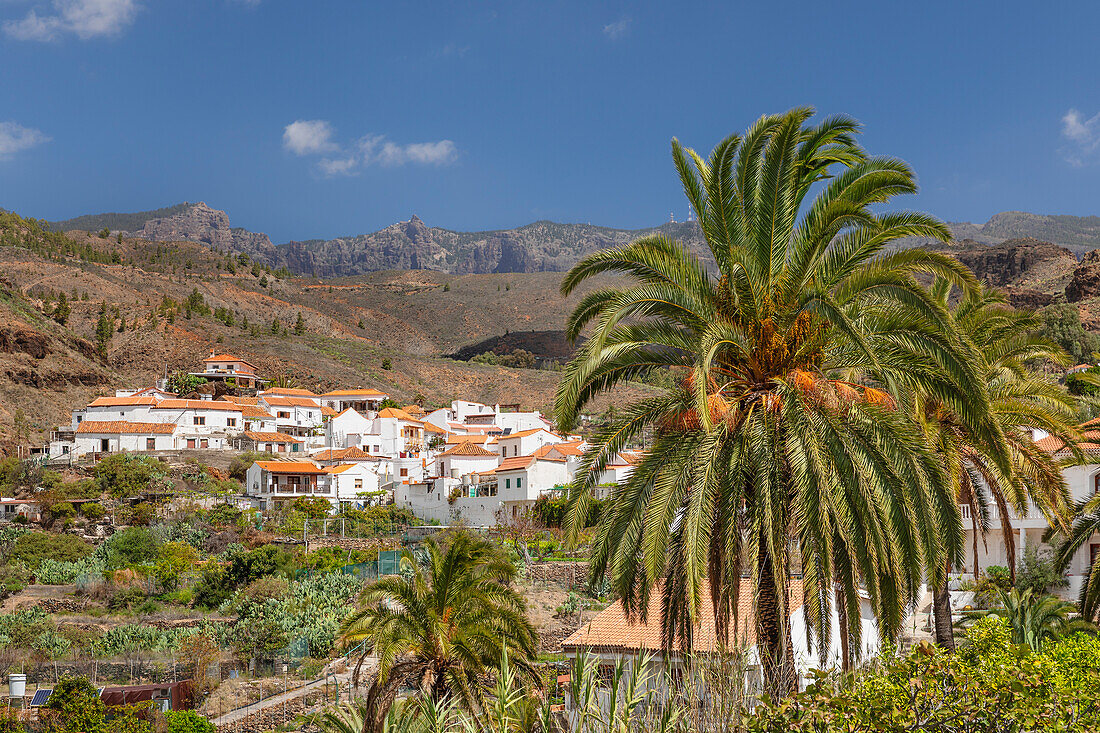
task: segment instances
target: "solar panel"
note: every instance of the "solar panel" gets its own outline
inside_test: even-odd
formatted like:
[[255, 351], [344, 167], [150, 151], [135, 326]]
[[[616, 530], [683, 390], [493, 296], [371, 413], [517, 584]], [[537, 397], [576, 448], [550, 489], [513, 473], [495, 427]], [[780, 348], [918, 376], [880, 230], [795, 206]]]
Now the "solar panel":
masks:
[[30, 703], [30, 706], [42, 706], [47, 702], [53, 691], [52, 689], [37, 689]]

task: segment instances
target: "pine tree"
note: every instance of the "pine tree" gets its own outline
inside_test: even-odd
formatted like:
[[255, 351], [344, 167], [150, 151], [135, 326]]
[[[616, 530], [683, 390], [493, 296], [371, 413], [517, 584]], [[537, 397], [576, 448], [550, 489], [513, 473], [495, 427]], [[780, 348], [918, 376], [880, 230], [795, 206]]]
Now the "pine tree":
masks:
[[63, 290], [59, 295], [58, 301], [53, 313], [53, 318], [58, 324], [62, 325], [66, 324], [71, 312], [71, 308], [67, 296]]
[[121, 316], [118, 328], [119, 333], [125, 332], [126, 328], [126, 321], [124, 316]]
[[109, 342], [114, 330], [114, 323], [105, 305], [101, 306], [100, 313], [96, 328], [97, 349], [101, 355], [106, 356]]
[[273, 318], [270, 330], [272, 335], [278, 335], [280, 331], [280, 326], [279, 322], [277, 318]]
[[297, 318], [295, 326], [294, 331], [296, 335], [303, 335], [305, 331], [305, 325], [302, 313], [299, 311], [297, 314]]

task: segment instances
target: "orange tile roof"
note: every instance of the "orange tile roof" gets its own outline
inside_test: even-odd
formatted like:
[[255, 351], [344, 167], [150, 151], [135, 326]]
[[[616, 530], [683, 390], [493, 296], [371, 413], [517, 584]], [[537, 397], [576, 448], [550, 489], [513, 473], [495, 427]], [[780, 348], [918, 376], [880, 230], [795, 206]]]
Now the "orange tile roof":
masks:
[[306, 398], [299, 397], [262, 396], [260, 399], [266, 404], [274, 406], [318, 408], [318, 404], [314, 401]]
[[420, 406], [416, 404], [412, 404], [403, 408], [404, 411], [411, 415], [427, 415], [426, 411]]
[[318, 395], [310, 390], [302, 388], [284, 388], [274, 387], [265, 390], [261, 393], [262, 395], [285, 396], [318, 397]]
[[357, 447], [351, 447], [342, 449], [326, 449], [312, 455], [313, 460], [378, 460], [378, 457], [372, 455]]
[[291, 435], [280, 432], [265, 432], [243, 431], [242, 435], [256, 442], [279, 442], [302, 443], [303, 441]]
[[259, 418], [273, 420], [276, 418], [261, 407], [244, 404], [246, 405], [241, 405], [242, 418]]
[[222, 395], [219, 400], [231, 402], [240, 405], [245, 405], [256, 406], [258, 403], [258, 398], [253, 396]]
[[490, 457], [495, 457], [496, 454], [486, 450], [480, 446], [470, 442], [462, 442], [441, 453], [440, 457], [445, 456]]
[[214, 361], [238, 362], [255, 367], [256, 365], [242, 358], [226, 353], [216, 354], [210, 356], [203, 360], [204, 363]]
[[94, 400], [87, 407], [137, 406], [149, 406], [157, 404], [157, 400], [153, 397], [149, 396], [132, 396], [128, 397], [101, 397]]
[[563, 456], [582, 456], [584, 452], [580, 447], [581, 443], [550, 443], [544, 445], [535, 451], [533, 455], [540, 458], [546, 457], [551, 453], [556, 453]]
[[[1100, 426], [1100, 417], [1080, 425], [1082, 440], [1076, 446], [1083, 452], [1100, 452], [1100, 430], [1092, 429]], [[1051, 435], [1034, 442], [1036, 446], [1045, 451], [1052, 454], [1067, 454], [1071, 452], [1063, 441], [1056, 436]]]
[[334, 417], [338, 414], [333, 408], [326, 406], [321, 406], [320, 408], [322, 416], [327, 417]]
[[311, 462], [303, 461], [256, 461], [255, 463], [265, 470], [272, 473], [289, 474], [324, 474], [325, 471]]
[[96, 421], [84, 420], [78, 426], [76, 432], [85, 434], [89, 433], [98, 434], [144, 434], [148, 433], [159, 434], [173, 434], [177, 426], [173, 423], [114, 421]]
[[374, 389], [366, 388], [368, 389], [359, 388], [355, 389], [335, 390], [324, 393], [319, 396], [326, 397], [355, 397], [359, 396], [366, 397], [386, 397], [386, 393]]
[[346, 472], [347, 470], [355, 468], [357, 466], [354, 464], [340, 464], [342, 465], [331, 466], [324, 469], [326, 473], [335, 474]]
[[[563, 650], [582, 649], [616, 651], [630, 653], [642, 651], [659, 651], [663, 648], [660, 618], [662, 591], [659, 583], [651, 589], [647, 620], [644, 624], [638, 619], [629, 619], [618, 600], [560, 643]], [[753, 607], [754, 592], [751, 579], [742, 579], [739, 591], [737, 627], [729, 641], [731, 646], [740, 643], [755, 645], [755, 623]], [[692, 652], [716, 652], [719, 648], [709, 590], [705, 585], [702, 590], [698, 621], [693, 632]], [[802, 579], [791, 578], [789, 590], [792, 616], [803, 606]]]
[[424, 422], [423, 426], [425, 431], [440, 434], [446, 434], [447, 431], [433, 424], [428, 422]]
[[393, 418], [409, 422], [421, 424], [424, 421], [414, 418], [402, 409], [392, 407], [381, 410], [378, 414], [379, 417], [388, 418]]
[[464, 435], [448, 434], [446, 442], [449, 445], [455, 445], [463, 443], [484, 444], [489, 440], [489, 437], [485, 435]]
[[198, 400], [176, 399], [167, 399], [161, 401], [153, 406], [153, 409], [197, 409], [241, 412], [241, 406], [234, 403], [217, 400]]

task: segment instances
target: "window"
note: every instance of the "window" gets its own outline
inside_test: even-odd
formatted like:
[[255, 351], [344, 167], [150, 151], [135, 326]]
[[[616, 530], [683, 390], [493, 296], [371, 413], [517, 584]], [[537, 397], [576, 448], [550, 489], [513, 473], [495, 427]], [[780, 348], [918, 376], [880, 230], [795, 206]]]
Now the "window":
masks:
[[513, 447], [513, 456], [517, 456], [518, 454], [518, 444], [514, 446]]
[[363, 479], [359, 478], [360, 479], [355, 479], [355, 489], [358, 490], [362, 490], [363, 488]]
[[286, 450], [286, 444], [284, 443], [279, 443], [278, 445], [277, 443], [277, 448], [278, 452], [285, 452]]
[[517, 476], [516, 483], [516, 488], [522, 488], [522, 478], [518, 477]]
[[146, 438], [146, 450], [155, 450], [155, 438]]
[[511, 487], [511, 479], [506, 477], [505, 482], [505, 487], [506, 489]]
[[400, 471], [400, 476], [403, 477], [407, 477], [408, 475], [408, 469], [406, 468], [401, 468]]
[[291, 452], [298, 452], [299, 450], [299, 445], [295, 443], [296, 444], [291, 444]]
[[1100, 471], [1093, 476], [1093, 494], [1100, 493]]
[[202, 439], [200, 443], [201, 448], [205, 449], [209, 447], [209, 440], [207, 439]]
[[290, 419], [290, 415], [289, 411], [279, 411], [276, 416], [280, 419]]
[[193, 425], [205, 425], [205, 416], [197, 416], [197, 415], [193, 417]]
[[230, 427], [236, 427], [237, 422], [236, 418], [227, 418], [227, 426]]

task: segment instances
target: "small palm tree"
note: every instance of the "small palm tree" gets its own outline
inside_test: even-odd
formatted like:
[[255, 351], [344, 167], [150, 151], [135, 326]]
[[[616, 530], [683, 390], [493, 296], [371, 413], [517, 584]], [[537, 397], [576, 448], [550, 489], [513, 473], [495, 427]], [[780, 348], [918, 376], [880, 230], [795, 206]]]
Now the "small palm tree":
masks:
[[346, 647], [363, 643], [363, 656], [374, 655], [379, 659], [365, 701], [371, 717], [363, 730], [380, 731], [401, 686], [411, 686], [435, 704], [451, 702], [479, 718], [484, 712], [483, 677], [487, 670], [495, 669], [506, 650], [518, 670], [534, 684], [538, 678], [531, 663], [536, 653], [535, 632], [526, 616], [524, 599], [508, 585], [515, 577], [515, 567], [492, 543], [465, 533], [457, 533], [444, 548], [432, 540], [426, 542], [425, 564], [417, 563], [409, 550], [403, 556], [404, 575], [382, 578], [365, 589], [362, 598], [366, 606], [349, 617], [341, 628], [341, 641]]
[[[1076, 506], [1076, 517], [1071, 528], [1059, 547], [1056, 557], [1057, 566], [1063, 568], [1068, 566], [1074, 555], [1079, 549], [1091, 540], [1095, 533], [1100, 532], [1100, 494], [1097, 494]], [[1086, 573], [1079, 595], [1079, 609], [1082, 616], [1089, 621], [1100, 621], [1100, 553], [1097, 553]]]
[[[973, 533], [974, 557], [978, 557], [977, 539], [989, 532], [989, 505], [998, 509], [1010, 569], [1014, 578], [1016, 539], [1010, 508], [1024, 514], [1030, 501], [1043, 513], [1053, 527], [1067, 529], [1070, 505], [1068, 491], [1057, 459], [1037, 446], [1032, 437], [1032, 429], [1044, 430], [1075, 452], [1078, 435], [1075, 423], [1076, 401], [1056, 381], [1034, 373], [1024, 365], [1030, 360], [1066, 361], [1065, 353], [1056, 345], [1036, 335], [1041, 322], [1033, 312], [1013, 310], [1000, 293], [980, 287], [971, 289], [949, 307], [952, 284], [942, 277], [933, 283], [931, 293], [949, 312], [959, 336], [966, 339], [987, 385], [990, 413], [1001, 429], [994, 432], [975, 432], [954, 406], [919, 388], [912, 390], [912, 409], [951, 478], [959, 503], [969, 506]], [[946, 567], [932, 574], [936, 642], [944, 647], [954, 649]]]
[[1076, 616], [1075, 605], [1051, 595], [1036, 595], [1029, 589], [1022, 591], [1014, 588], [1011, 592], [999, 591], [1000, 608], [971, 613], [972, 617], [994, 615], [1004, 618], [1011, 632], [1013, 644], [1025, 645], [1038, 652], [1045, 641], [1057, 639], [1078, 632], [1092, 632], [1097, 629], [1092, 623]]
[[620, 483], [598, 524], [591, 567], [596, 578], [608, 574], [628, 613], [645, 618], [652, 588], [662, 587], [661, 619], [667, 646], [687, 646], [705, 594], [709, 592], [719, 630], [736, 629], [742, 574], [750, 577], [756, 632], [768, 691], [782, 695], [795, 689], [795, 654], [790, 637], [791, 573], [801, 572], [804, 607], [817, 644], [830, 644], [830, 608], [840, 611], [842, 648], [859, 650], [860, 587], [867, 589], [884, 638], [894, 638], [927, 570], [945, 565], [962, 547], [961, 522], [949, 478], [912, 417], [897, 408], [901, 391], [917, 386], [953, 407], [973, 432], [994, 443], [1000, 427], [989, 416], [987, 392], [967, 343], [959, 338], [944, 307], [922, 287], [917, 275], [939, 274], [959, 286], [976, 287], [973, 275], [954, 259], [919, 249], [889, 252], [889, 243], [911, 235], [943, 239], [951, 235], [942, 222], [918, 213], [876, 213], [877, 205], [916, 189], [913, 172], [898, 159], [870, 157], [856, 142], [859, 123], [844, 116], [811, 125], [812, 109], [763, 117], [747, 131], [722, 140], [707, 159], [673, 141], [673, 159], [707, 245], [702, 257], [660, 234], [584, 257], [562, 280], [565, 295], [592, 276], [610, 272], [630, 279], [622, 289], [598, 289], [580, 300], [566, 327], [572, 339], [592, 325], [591, 334], [564, 372], [555, 405], [558, 428], [569, 431], [590, 399], [656, 369], [671, 369], [676, 384], [626, 407], [595, 434], [571, 492], [566, 528], [575, 537], [588, 513], [594, 487], [609, 460], [645, 435], [648, 449], [629, 480]]

